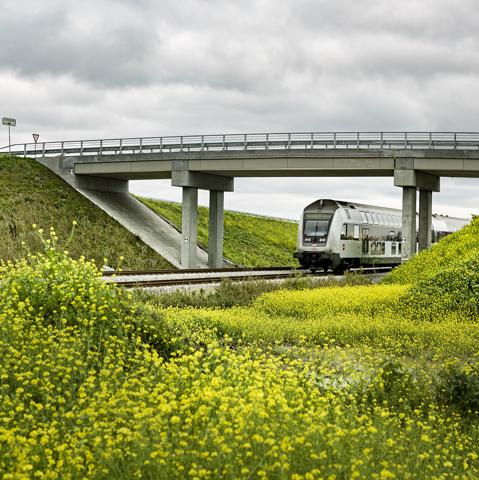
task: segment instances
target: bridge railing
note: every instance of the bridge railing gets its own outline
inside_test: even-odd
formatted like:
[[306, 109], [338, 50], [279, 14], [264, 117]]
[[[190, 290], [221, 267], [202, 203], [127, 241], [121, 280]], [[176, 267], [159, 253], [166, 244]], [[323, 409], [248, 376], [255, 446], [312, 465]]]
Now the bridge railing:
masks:
[[91, 140], [63, 141], [17, 144], [0, 148], [0, 153], [9, 153], [21, 156], [84, 155], [100, 155], [128, 153], [200, 151], [247, 150], [267, 149], [354, 148], [373, 148], [404, 149], [408, 148], [435, 149], [440, 148], [479, 149], [479, 133], [469, 132], [305, 132], [303, 133], [266, 133], [174, 136]]

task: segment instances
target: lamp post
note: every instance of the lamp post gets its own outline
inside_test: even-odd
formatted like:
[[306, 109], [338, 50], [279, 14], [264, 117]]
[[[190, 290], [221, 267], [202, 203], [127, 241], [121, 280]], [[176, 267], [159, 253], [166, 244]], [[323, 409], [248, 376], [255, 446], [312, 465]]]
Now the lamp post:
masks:
[[16, 126], [16, 119], [4, 117], [2, 119], [2, 124], [4, 125], [8, 125], [9, 129], [9, 155], [11, 158], [11, 150], [10, 131], [10, 127], [12, 126]]

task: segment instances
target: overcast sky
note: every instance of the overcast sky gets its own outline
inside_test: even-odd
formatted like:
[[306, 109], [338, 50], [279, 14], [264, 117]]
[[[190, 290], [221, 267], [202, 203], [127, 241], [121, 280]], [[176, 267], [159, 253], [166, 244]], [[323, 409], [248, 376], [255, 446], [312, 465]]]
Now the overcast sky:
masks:
[[[39, 141], [230, 133], [340, 131], [479, 131], [479, 11], [477, 0], [153, 0], [15, 0], [0, 0], [0, 116], [17, 118], [17, 126], [11, 129], [12, 143], [32, 142], [32, 132], [40, 135]], [[401, 208], [401, 192], [390, 179], [357, 179], [262, 179], [235, 180], [235, 192], [225, 194], [225, 208], [296, 219], [304, 206], [318, 198], [332, 198]], [[441, 192], [433, 195], [433, 212], [464, 216], [479, 212], [479, 179], [441, 179]], [[181, 200], [181, 189], [171, 187], [169, 180], [130, 183], [132, 193], [164, 199]], [[8, 127], [2, 126], [0, 146], [8, 145]], [[200, 194], [200, 203], [208, 203], [207, 194]]]

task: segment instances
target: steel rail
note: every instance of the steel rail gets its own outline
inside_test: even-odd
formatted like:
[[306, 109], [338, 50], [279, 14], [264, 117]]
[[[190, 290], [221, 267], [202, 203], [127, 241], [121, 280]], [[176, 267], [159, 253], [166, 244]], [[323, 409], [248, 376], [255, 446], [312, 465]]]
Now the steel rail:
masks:
[[16, 144], [0, 148], [0, 153], [7, 153], [10, 146], [11, 153], [18, 156], [77, 155], [100, 155], [134, 153], [248, 150], [333, 148], [337, 149], [344, 148], [415, 149], [479, 149], [479, 132], [301, 132], [299, 133], [262, 133], [149, 137], [67, 141]]
[[300, 268], [290, 267], [263, 267], [241, 268], [232, 268], [197, 269], [171, 269], [149, 270], [114, 271], [103, 271], [102, 274], [103, 277], [119, 276], [152, 275], [185, 274], [191, 273], [198, 274], [228, 272], [244, 272], [265, 271], [294, 270], [300, 273], [305, 271]]
[[[196, 277], [176, 279], [160, 279], [150, 280], [128, 281], [121, 281], [117, 282], [113, 279], [112, 282], [119, 286], [127, 288], [133, 288], [137, 287], [141, 288], [152, 287], [178, 286], [185, 285], [197, 285], [215, 283], [219, 283], [223, 280], [227, 279], [233, 281], [245, 281], [262, 279], [267, 280], [282, 279], [296, 276], [296, 273], [289, 272], [287, 273], [258, 274], [238, 276], [226, 276], [204, 277], [200, 278]], [[321, 276], [331, 275], [325, 272], [313, 275]]]
[[[104, 279], [109, 278], [111, 283], [127, 288], [163, 287], [168, 286], [194, 285], [214, 283], [218, 283], [226, 279], [233, 281], [243, 281], [263, 279], [268, 280], [289, 278], [297, 276], [299, 274], [306, 275], [323, 276], [338, 275], [338, 273], [330, 272], [312, 272], [308, 270], [297, 269], [292, 267], [272, 267], [268, 268], [240, 269], [213, 269], [207, 270], [203, 269], [181, 270], [131, 271], [126, 275], [158, 275], [152, 272], [172, 272], [177, 274], [190, 273], [218, 273], [222, 272], [229, 273], [233, 272], [238, 273], [244, 273], [244, 275], [228, 276], [200, 277], [192, 277], [171, 279], [145, 279], [147, 280], [116, 281], [115, 276], [107, 274]], [[373, 268], [359, 269], [355, 271], [365, 274], [376, 273], [384, 273], [390, 271], [391, 267], [377, 267]], [[266, 273], [248, 274], [248, 272], [263, 271], [269, 271], [273, 272], [283, 270], [283, 273]], [[119, 275], [123, 275], [126, 272], [120, 272]], [[285, 274], [284, 270], [290, 270]]]

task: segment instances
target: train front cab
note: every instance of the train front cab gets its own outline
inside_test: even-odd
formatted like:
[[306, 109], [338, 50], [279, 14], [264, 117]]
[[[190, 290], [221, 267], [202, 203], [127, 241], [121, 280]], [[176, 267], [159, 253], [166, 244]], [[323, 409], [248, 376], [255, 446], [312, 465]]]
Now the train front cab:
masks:
[[298, 232], [298, 252], [295, 252], [294, 257], [298, 259], [303, 268], [320, 269], [327, 271], [332, 264], [330, 247], [331, 239], [331, 222], [335, 211], [329, 208], [324, 212], [321, 205], [316, 212], [304, 211], [300, 221], [301, 223]]

